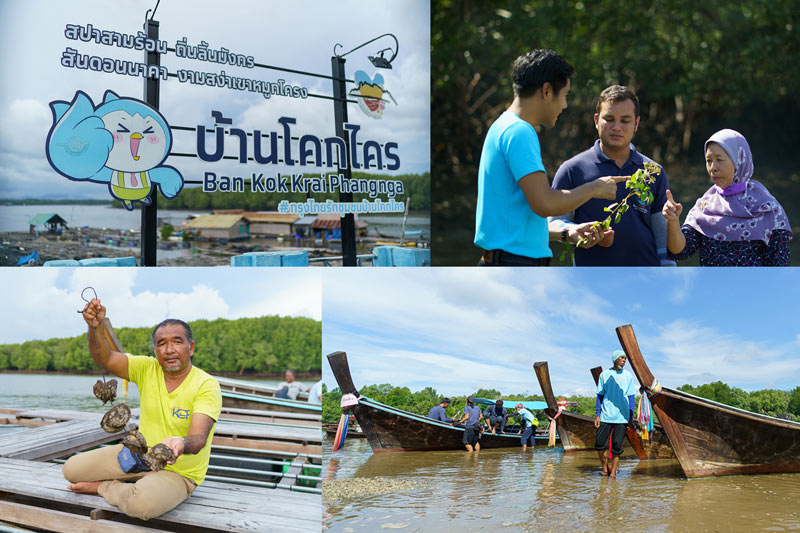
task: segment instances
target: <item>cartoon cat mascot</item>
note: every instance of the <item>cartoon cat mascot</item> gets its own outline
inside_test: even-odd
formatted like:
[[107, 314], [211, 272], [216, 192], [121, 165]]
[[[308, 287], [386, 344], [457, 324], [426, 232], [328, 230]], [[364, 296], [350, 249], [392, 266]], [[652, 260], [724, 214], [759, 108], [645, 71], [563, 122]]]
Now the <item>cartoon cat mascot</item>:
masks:
[[172, 141], [170, 128], [162, 115], [142, 101], [131, 98], [122, 98], [108, 89], [101, 105], [96, 108], [90, 98], [82, 91], [77, 91], [71, 103], [64, 101], [50, 102], [54, 123], [48, 134], [46, 145], [47, 160], [57, 172], [71, 180], [107, 183], [112, 196], [121, 201], [127, 210], [133, 210], [133, 201], [149, 205], [153, 184], [158, 184], [162, 194], [168, 198], [174, 197], [182, 190], [184, 182], [180, 173], [173, 167], [162, 165], [170, 152]]

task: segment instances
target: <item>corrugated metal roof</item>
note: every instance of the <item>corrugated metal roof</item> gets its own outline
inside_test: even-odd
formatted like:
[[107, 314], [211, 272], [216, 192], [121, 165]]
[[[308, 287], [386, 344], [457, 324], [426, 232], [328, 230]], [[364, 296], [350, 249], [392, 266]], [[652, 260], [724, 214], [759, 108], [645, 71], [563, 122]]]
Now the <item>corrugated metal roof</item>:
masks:
[[264, 222], [291, 223], [295, 222], [301, 217], [297, 214], [286, 214], [274, 212], [247, 212], [243, 215], [252, 222]]
[[52, 218], [56, 216], [57, 220], [53, 220], [53, 222], [59, 222], [66, 223], [65, 220], [55, 213], [39, 213], [29, 220], [29, 224], [34, 226], [48, 222]]
[[198, 229], [229, 229], [243, 219], [249, 223], [249, 220], [241, 214], [232, 214], [230, 215], [208, 215], [200, 216], [188, 223], [187, 227]]
[[[315, 221], [311, 225], [312, 228], [341, 228], [341, 217], [335, 213], [325, 213], [319, 215]], [[356, 213], [354, 216], [355, 229], [360, 229], [368, 226], [367, 222], [359, 220]]]

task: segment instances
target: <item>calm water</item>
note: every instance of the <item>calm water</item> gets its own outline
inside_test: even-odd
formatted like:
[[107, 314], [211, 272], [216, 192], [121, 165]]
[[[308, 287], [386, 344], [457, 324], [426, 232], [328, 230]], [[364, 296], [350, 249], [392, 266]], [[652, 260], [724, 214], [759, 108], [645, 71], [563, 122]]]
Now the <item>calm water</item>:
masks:
[[[107, 403], [105, 407], [93, 394], [92, 387], [101, 376], [50, 374], [16, 374], [0, 373], [0, 408], [29, 409], [36, 408], [104, 412], [110, 407]], [[131, 408], [139, 407], [139, 398], [138, 389], [135, 384], [129, 382], [127, 403]], [[123, 395], [121, 380], [118, 379], [117, 398], [121, 399]], [[114, 378], [107, 375], [106, 380]]]
[[760, 531], [800, 530], [800, 474], [740, 476], [687, 480], [681, 475], [677, 460], [641, 462], [635, 458], [622, 458], [618, 477], [615, 481], [600, 475], [599, 461], [594, 451], [565, 455], [560, 448], [539, 447], [524, 454], [520, 449], [482, 451], [478, 453], [454, 452], [406, 452], [373, 454], [365, 439], [347, 439], [344, 451], [332, 452], [330, 438], [324, 441], [323, 479], [365, 478], [388, 477], [409, 481], [413, 487], [392, 493], [331, 501], [323, 494], [324, 505], [323, 530], [344, 532], [396, 530], [409, 531]]
[[[50, 374], [18, 374], [0, 373], [0, 408], [32, 409], [36, 408], [104, 412], [110, 407], [107, 403], [105, 407], [93, 394], [92, 387], [101, 376]], [[129, 382], [127, 403], [131, 408], [139, 407], [139, 395], [137, 385]], [[258, 383], [273, 387], [281, 381], [274, 380], [246, 380], [250, 383]], [[122, 382], [118, 378], [117, 399], [122, 399]], [[114, 378], [106, 374], [106, 380]]]

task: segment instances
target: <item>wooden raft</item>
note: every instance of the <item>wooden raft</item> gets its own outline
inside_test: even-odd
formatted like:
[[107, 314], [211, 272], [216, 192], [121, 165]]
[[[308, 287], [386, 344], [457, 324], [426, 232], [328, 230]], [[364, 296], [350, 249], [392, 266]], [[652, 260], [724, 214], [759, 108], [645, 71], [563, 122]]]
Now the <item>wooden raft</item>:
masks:
[[[11, 433], [7, 435], [0, 436], [0, 457], [38, 461], [45, 461], [113, 441], [118, 440], [124, 436], [124, 432], [112, 433], [105, 432], [99, 425], [100, 416], [95, 420], [71, 420]], [[128, 428], [135, 426], [129, 422]]]
[[61, 465], [0, 458], [0, 520], [55, 531], [81, 532], [86, 531], [151, 531], [196, 532], [200, 533], [220, 531], [248, 532], [291, 531], [321, 531], [321, 495], [230, 484], [207, 481], [197, 488], [190, 498], [168, 513], [145, 522], [128, 517], [99, 496], [72, 493], [67, 488], [67, 481], [62, 477]]

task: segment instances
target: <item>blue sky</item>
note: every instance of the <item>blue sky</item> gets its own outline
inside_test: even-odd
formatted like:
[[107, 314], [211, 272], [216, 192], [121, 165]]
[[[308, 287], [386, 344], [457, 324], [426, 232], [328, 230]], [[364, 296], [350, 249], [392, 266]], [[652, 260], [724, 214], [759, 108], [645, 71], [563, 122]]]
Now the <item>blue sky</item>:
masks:
[[[160, 38], [173, 47], [183, 36], [194, 46], [205, 40], [211, 49], [225, 49], [253, 56], [258, 63], [329, 75], [334, 44], [341, 43], [340, 54], [389, 31], [397, 36], [400, 50], [389, 71], [381, 69], [386, 88], [399, 104], [389, 104], [381, 121], [365, 117], [355, 104], [349, 104], [349, 121], [360, 125], [360, 141], [397, 142], [401, 166], [397, 173], [418, 173], [430, 170], [430, 9], [428, 0], [411, 0], [366, 5], [358, 0], [337, 1], [305, 0], [288, 2], [254, 0], [230, 2], [162, 0], [154, 18], [160, 22]], [[142, 98], [143, 79], [62, 67], [61, 54], [69, 46], [84, 54], [141, 62], [143, 52], [65, 38], [65, 24], [90, 24], [99, 29], [135, 35], [142, 27], [146, 10], [156, 6], [156, 0], [57, 2], [0, 0], [0, 33], [4, 40], [0, 55], [0, 197], [18, 198], [51, 195], [100, 198], [109, 197], [104, 185], [68, 181], [50, 168], [44, 155], [45, 140], [52, 121], [48, 102], [58, 100], [70, 101], [78, 89], [85, 91], [97, 105], [108, 88], [123, 96]], [[188, 84], [171, 78], [161, 82], [161, 111], [172, 126], [212, 125], [211, 110], [218, 110], [244, 130], [279, 131], [278, 117], [285, 116], [298, 118], [293, 135], [333, 136], [333, 101], [314, 98], [304, 100], [274, 96], [268, 100], [259, 94]], [[248, 69], [179, 58], [172, 51], [161, 59], [170, 72], [183, 68], [274, 81], [280, 79], [307, 87], [310, 93], [332, 95], [331, 80], [260, 68]], [[274, 173], [285, 169], [277, 165], [240, 164], [233, 162], [204, 163], [196, 159], [170, 157], [165, 164], [176, 166], [186, 179], [201, 179], [204, 170], [223, 175], [249, 175], [253, 171]], [[346, 56], [346, 75], [351, 80], [359, 68], [372, 75], [377, 72], [366, 57], [395, 44], [390, 38], [384, 38]], [[195, 133], [175, 131], [173, 151], [194, 153]], [[324, 170], [311, 166], [304, 169], [309, 176]], [[226, 155], [238, 154], [232, 143], [226, 145]]]
[[[308, 317], [317, 320], [321, 318], [321, 269], [236, 269], [180, 267], [140, 268], [6, 268], [0, 269], [4, 305], [0, 309], [0, 344], [24, 342], [28, 340], [75, 336], [85, 332], [85, 323], [77, 311], [85, 305], [80, 296], [82, 289], [88, 286], [94, 287], [102, 303], [107, 306], [108, 316], [114, 327], [151, 327], [168, 317], [186, 320], [226, 318], [230, 319], [271, 315]], [[86, 291], [87, 297], [92, 297], [91, 291]]]
[[[789, 389], [800, 385], [800, 325], [797, 308], [800, 297], [800, 269], [511, 269], [437, 268], [426, 269], [361, 270], [357, 273], [346, 270], [326, 271], [323, 286], [323, 356], [334, 351], [347, 351], [355, 386], [382, 383], [408, 387], [414, 391], [430, 385], [444, 395], [468, 394], [479, 388], [494, 388], [504, 393], [541, 393], [531, 365], [538, 360], [548, 361], [555, 394], [594, 394], [589, 368], [610, 365], [610, 352], [620, 348], [614, 327], [632, 323], [643, 354], [655, 376], [666, 386], [695, 385], [718, 380], [750, 391], [765, 388]], [[326, 360], [323, 364], [323, 378], [330, 388], [336, 386]]]

